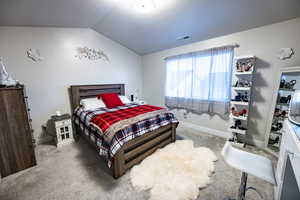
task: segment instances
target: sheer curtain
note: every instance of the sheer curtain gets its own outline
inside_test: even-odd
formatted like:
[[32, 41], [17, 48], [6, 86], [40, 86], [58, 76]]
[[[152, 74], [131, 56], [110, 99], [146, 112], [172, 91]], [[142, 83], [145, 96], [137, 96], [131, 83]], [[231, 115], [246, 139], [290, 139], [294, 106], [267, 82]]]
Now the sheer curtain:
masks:
[[217, 114], [225, 117], [229, 111], [229, 104], [231, 96], [231, 82], [233, 59], [233, 54], [234, 50], [233, 47], [223, 47], [192, 53], [186, 54], [169, 58], [166, 59], [166, 73], [167, 71], [165, 94], [165, 102], [167, 107], [172, 108], [186, 109], [191, 112], [198, 113], [207, 113], [211, 115]]

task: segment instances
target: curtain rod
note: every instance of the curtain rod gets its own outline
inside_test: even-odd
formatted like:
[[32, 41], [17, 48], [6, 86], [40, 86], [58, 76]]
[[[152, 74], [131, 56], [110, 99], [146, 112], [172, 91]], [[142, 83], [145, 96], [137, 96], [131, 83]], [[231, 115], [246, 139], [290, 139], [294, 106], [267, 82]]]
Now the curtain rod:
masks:
[[218, 48], [222, 48], [229, 47], [238, 48], [241, 46], [238, 44], [235, 44], [231, 45], [226, 45], [215, 47], [210, 48], [197, 51], [190, 52], [181, 54], [174, 55], [172, 56], [168, 56], [164, 58], [164, 60], [175, 57], [183, 55], [192, 54], [190, 53], [195, 53], [208, 50]]

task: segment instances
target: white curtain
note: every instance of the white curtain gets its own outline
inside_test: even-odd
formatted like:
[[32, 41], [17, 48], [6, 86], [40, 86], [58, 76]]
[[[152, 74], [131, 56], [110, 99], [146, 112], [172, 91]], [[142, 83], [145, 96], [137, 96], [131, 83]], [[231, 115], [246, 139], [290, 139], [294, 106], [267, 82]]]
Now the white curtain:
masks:
[[232, 76], [233, 54], [234, 50], [233, 47], [223, 47], [192, 53], [186, 54], [169, 58], [166, 59], [166, 72], [167, 76], [166, 78], [165, 99], [166, 107], [173, 108], [185, 109], [191, 112], [198, 113], [207, 113], [211, 115], [217, 114], [225, 117], [229, 111], [229, 104], [231, 96], [231, 80]]

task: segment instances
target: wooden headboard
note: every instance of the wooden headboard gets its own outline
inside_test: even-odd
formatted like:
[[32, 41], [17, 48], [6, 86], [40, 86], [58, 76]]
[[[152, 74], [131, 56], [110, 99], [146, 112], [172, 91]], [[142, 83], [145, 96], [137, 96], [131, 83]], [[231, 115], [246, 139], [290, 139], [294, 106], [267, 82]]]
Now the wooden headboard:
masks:
[[120, 95], [125, 95], [125, 85], [123, 84], [100, 84], [98, 85], [74, 85], [70, 86], [70, 96], [72, 112], [80, 105], [80, 100], [84, 98], [90, 98], [98, 96], [99, 94], [108, 93], [116, 93]]

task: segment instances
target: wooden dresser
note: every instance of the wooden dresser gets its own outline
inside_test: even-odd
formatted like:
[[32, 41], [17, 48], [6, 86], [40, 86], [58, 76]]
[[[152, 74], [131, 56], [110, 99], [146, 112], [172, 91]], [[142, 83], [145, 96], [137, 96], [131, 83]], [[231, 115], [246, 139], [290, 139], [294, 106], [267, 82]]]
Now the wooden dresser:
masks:
[[27, 106], [27, 98], [23, 85], [18, 87], [0, 88], [0, 175], [2, 178], [17, 172], [28, 168], [36, 165], [36, 162], [34, 150], [34, 141], [32, 135], [33, 131], [31, 127], [31, 120], [29, 114], [29, 110]]

